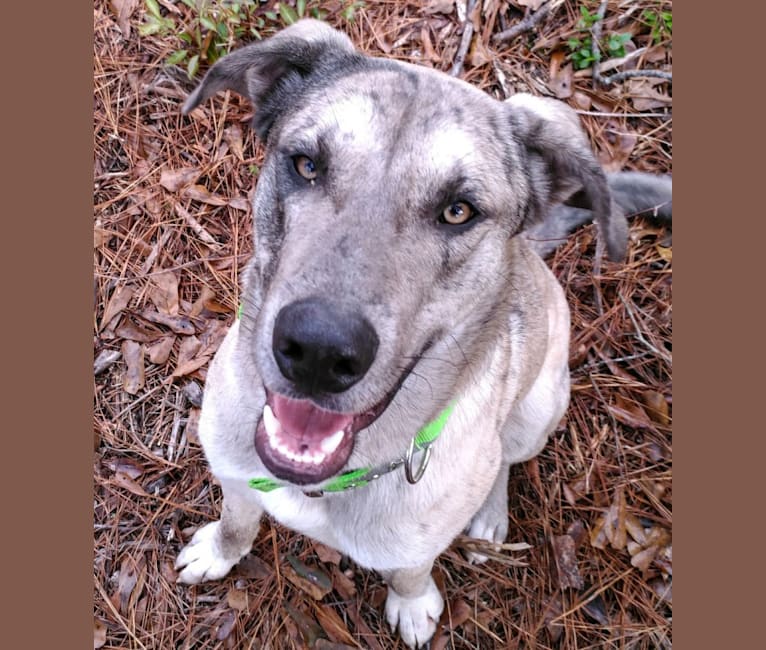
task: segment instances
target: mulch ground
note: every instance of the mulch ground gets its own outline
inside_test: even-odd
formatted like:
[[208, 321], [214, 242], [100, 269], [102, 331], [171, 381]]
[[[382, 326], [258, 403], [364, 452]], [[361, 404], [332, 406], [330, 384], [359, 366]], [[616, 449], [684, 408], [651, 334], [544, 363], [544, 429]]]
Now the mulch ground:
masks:
[[[385, 588], [378, 575], [358, 568], [335, 552], [265, 520], [253, 551], [223, 581], [192, 587], [176, 584], [173, 562], [181, 546], [197, 527], [219, 516], [221, 493], [209, 474], [195, 433], [207, 363], [234, 317], [239, 298], [238, 273], [252, 251], [249, 197], [263, 154], [248, 128], [251, 106], [236, 95], [215, 98], [215, 110], [197, 111], [193, 120], [180, 116], [180, 104], [193, 85], [183, 68], [164, 64], [180, 43], [172, 33], [138, 34], [147, 6], [138, 0], [96, 0], [94, 7], [94, 293], [95, 402], [94, 417], [94, 648], [404, 648], [382, 619]], [[548, 259], [572, 305], [572, 404], [565, 419], [538, 458], [511, 470], [509, 543], [482, 566], [470, 566], [461, 554], [472, 542], [461, 538], [436, 561], [435, 577], [448, 603], [431, 648], [670, 648], [672, 643], [672, 378], [672, 247], [668, 227], [635, 219], [626, 264], [604, 264], [600, 277], [593, 279], [594, 228], [582, 228]], [[605, 168], [671, 172], [671, 85], [666, 79], [636, 77], [594, 89], [591, 70], [568, 66], [569, 39], [588, 35], [578, 25], [581, 3], [594, 13], [598, 4], [558, 0], [538, 25], [505, 43], [492, 38], [517, 23], [541, 1], [471, 1], [474, 34], [468, 50], [460, 50], [466, 1], [368, 1], [349, 21], [341, 15], [348, 2], [308, 2], [327, 10], [326, 21], [346, 31], [360, 49], [449, 71], [464, 56], [461, 77], [501, 99], [518, 90], [562, 98], [578, 110]], [[602, 33], [631, 33], [624, 60], [614, 67], [602, 57], [604, 75], [628, 69], [672, 70], [670, 34], [653, 38], [645, 10], [671, 10], [671, 2], [608, 2]], [[184, 26], [194, 11], [182, 2], [159, 0], [159, 11]], [[281, 25], [267, 15], [276, 2], [254, 3], [253, 15], [264, 19], [263, 36]]]

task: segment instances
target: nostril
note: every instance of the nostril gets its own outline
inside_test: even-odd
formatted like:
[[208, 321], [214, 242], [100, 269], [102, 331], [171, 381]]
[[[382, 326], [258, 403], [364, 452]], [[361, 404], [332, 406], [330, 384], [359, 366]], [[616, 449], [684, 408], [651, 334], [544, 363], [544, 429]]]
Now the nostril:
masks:
[[342, 358], [336, 362], [333, 367], [333, 372], [337, 378], [351, 378], [356, 377], [358, 373], [354, 361], [348, 358]]
[[279, 352], [284, 356], [294, 361], [299, 362], [303, 360], [304, 352], [302, 346], [293, 340], [287, 339], [279, 346]]

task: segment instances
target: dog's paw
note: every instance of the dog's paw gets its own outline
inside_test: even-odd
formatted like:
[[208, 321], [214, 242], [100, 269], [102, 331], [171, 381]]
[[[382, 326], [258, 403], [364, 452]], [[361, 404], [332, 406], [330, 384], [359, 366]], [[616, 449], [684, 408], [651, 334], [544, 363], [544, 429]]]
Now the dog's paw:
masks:
[[394, 629], [398, 627], [400, 636], [406, 645], [411, 648], [422, 647], [430, 640], [436, 630], [436, 626], [444, 606], [444, 602], [434, 582], [430, 580], [426, 593], [416, 598], [404, 598], [389, 587], [385, 608], [386, 616], [389, 625]]
[[[482, 510], [476, 514], [467, 532], [468, 536], [494, 544], [502, 544], [506, 539], [508, 532], [508, 522], [506, 512], [496, 513], [490, 509]], [[466, 555], [467, 560], [473, 564], [480, 564], [487, 561], [487, 556], [477, 552], [467, 550]]]
[[232, 567], [239, 561], [240, 557], [224, 557], [218, 538], [220, 520], [208, 524], [196, 531], [189, 543], [185, 546], [179, 554], [175, 564], [176, 570], [182, 569], [178, 575], [177, 581], [182, 583], [195, 584], [206, 581], [218, 580], [227, 574]]

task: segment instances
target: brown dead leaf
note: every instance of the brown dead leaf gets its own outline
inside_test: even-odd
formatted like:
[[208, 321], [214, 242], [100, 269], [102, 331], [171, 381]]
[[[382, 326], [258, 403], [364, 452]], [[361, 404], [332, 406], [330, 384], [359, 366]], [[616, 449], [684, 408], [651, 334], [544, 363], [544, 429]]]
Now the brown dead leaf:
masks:
[[167, 326], [175, 333], [189, 336], [194, 334], [196, 330], [193, 324], [189, 318], [182, 316], [174, 316], [166, 315], [150, 309], [146, 309], [141, 312], [141, 317], [151, 322]]
[[[473, 38], [471, 47], [469, 51], [468, 59], [472, 67], [479, 67], [493, 60], [493, 53], [486, 47], [477, 33], [477, 35]], [[479, 8], [479, 2], [475, 7]]]
[[545, 3], [548, 0], [515, 0], [515, 4], [519, 6], [528, 7], [533, 11], [537, 11], [541, 5]]
[[141, 588], [137, 588], [140, 580], [143, 584], [142, 575], [145, 571], [145, 560], [143, 556], [139, 556], [137, 560], [130, 556], [125, 556], [120, 566], [116, 590], [112, 597], [113, 602], [123, 616], [126, 614], [131, 597], [139, 597]]
[[660, 424], [666, 426], [670, 424], [668, 401], [661, 393], [651, 390], [647, 390], [642, 393], [641, 398], [643, 403], [647, 408], [647, 413], [651, 419]]
[[571, 63], [565, 63], [566, 55], [563, 51], [556, 51], [551, 56], [549, 71], [549, 79], [548, 87], [558, 98], [563, 99], [571, 97], [573, 93], [573, 67]]
[[207, 285], [203, 285], [201, 288], [200, 293], [189, 311], [189, 315], [192, 319], [198, 317], [202, 312], [205, 307], [205, 302], [212, 300], [215, 296], [214, 290]]
[[139, 477], [144, 473], [144, 469], [143, 465], [134, 459], [125, 457], [116, 457], [107, 461], [106, 465], [112, 472], [116, 472], [120, 471], [128, 475], [130, 478], [135, 479]]
[[215, 635], [215, 638], [220, 641], [226, 640], [231, 634], [234, 628], [236, 621], [236, 613], [232, 610], [227, 610], [220, 616]]
[[587, 94], [580, 91], [575, 90], [572, 96], [572, 100], [574, 104], [577, 109], [586, 111], [590, 110], [593, 104], [591, 97]]
[[564, 611], [561, 592], [557, 592], [543, 600], [544, 613], [543, 617], [543, 621], [549, 634], [554, 643], [560, 638], [563, 631], [563, 625], [560, 620], [556, 620]]
[[171, 170], [163, 170], [160, 177], [160, 185], [170, 192], [175, 192], [197, 180], [201, 174], [201, 170], [196, 167], [190, 167]]
[[227, 603], [233, 610], [242, 611], [247, 608], [248, 600], [247, 593], [243, 590], [232, 587], [227, 593]]
[[354, 638], [341, 618], [332, 606], [324, 604], [317, 603], [314, 611], [317, 619], [320, 625], [329, 639], [336, 643], [342, 643], [355, 644]]
[[600, 159], [605, 170], [609, 172], [617, 172], [621, 170], [629, 160], [630, 156], [638, 141], [638, 137], [635, 133], [631, 133], [622, 131], [610, 131], [608, 134], [609, 152], [602, 152]]
[[209, 205], [218, 206], [222, 206], [228, 204], [228, 199], [211, 193], [207, 188], [202, 185], [191, 185], [184, 188], [181, 192], [181, 197], [198, 201]]
[[332, 582], [329, 576], [320, 568], [308, 566], [295, 556], [291, 555], [286, 555], [289, 565], [283, 568], [283, 574], [290, 582], [316, 600], [320, 600], [332, 590]]
[[653, 545], [633, 555], [631, 559], [631, 565], [637, 568], [643, 572], [647, 570], [656, 556], [659, 550], [659, 546]]
[[455, 4], [454, 0], [430, 0], [422, 10], [423, 13], [428, 15], [438, 13], [449, 15], [454, 11]]
[[655, 249], [663, 260], [667, 262], [672, 262], [672, 247], [667, 247], [656, 245]]
[[608, 410], [615, 418], [619, 422], [635, 429], [643, 429], [652, 428], [652, 424], [645, 412], [641, 408], [641, 412], [634, 408], [629, 409], [620, 407], [616, 405], [606, 405]]
[[235, 209], [246, 212], [250, 209], [250, 205], [249, 200], [245, 197], [234, 197], [228, 201], [227, 205]]
[[94, 376], [101, 374], [119, 360], [121, 356], [121, 352], [117, 350], [113, 350], [103, 349], [94, 360]]
[[165, 336], [146, 348], [146, 353], [150, 363], [157, 365], [162, 365], [167, 362], [176, 338], [175, 336]]
[[331, 564], [338, 565], [340, 562], [342, 557], [340, 553], [336, 550], [317, 542], [312, 542], [313, 547], [315, 552], [321, 561]]
[[139, 0], [109, 0], [109, 6], [117, 18], [117, 22], [124, 39], [129, 39], [131, 32], [131, 16], [139, 4]]
[[110, 321], [127, 307], [135, 291], [132, 285], [124, 285], [115, 289], [105, 309], [99, 329], [99, 331], [103, 330]]
[[230, 151], [234, 154], [239, 162], [244, 162], [242, 132], [242, 130], [239, 124], [235, 122], [230, 126], [224, 129], [223, 134], [223, 139], [229, 146]]
[[635, 78], [627, 81], [627, 90], [626, 94], [631, 100], [634, 107], [637, 111], [648, 111], [672, 105], [672, 98], [666, 93], [659, 90], [655, 87], [659, 84], [668, 82], [659, 78]]
[[129, 316], [122, 319], [113, 333], [119, 338], [142, 343], [151, 343], [162, 337], [164, 333], [155, 329], [151, 329], [142, 323], [137, 322], [134, 318]]
[[107, 628], [105, 624], [101, 621], [97, 619], [94, 619], [94, 650], [98, 650], [100, 648], [105, 645], [106, 641], [107, 633]]
[[273, 576], [275, 572], [273, 567], [262, 559], [253, 553], [248, 553], [236, 566], [235, 571], [235, 575], [249, 579], [258, 580], [264, 579]]
[[201, 341], [195, 336], [189, 336], [182, 339], [179, 347], [178, 356], [176, 367], [172, 375], [174, 377], [180, 377], [191, 373], [203, 365], [208, 359], [204, 359], [201, 363], [199, 359], [196, 355], [202, 347]]
[[626, 517], [626, 530], [634, 541], [638, 544], [644, 546], [648, 540], [640, 521], [635, 515], [628, 513]]
[[287, 612], [298, 628], [304, 641], [308, 647], [313, 647], [316, 642], [321, 636], [322, 630], [314, 619], [289, 602], [285, 602], [284, 607]]
[[202, 410], [198, 408], [194, 407], [190, 408], [184, 432], [189, 443], [199, 444], [198, 432], [199, 424], [199, 417]]
[[554, 536], [551, 541], [558, 574], [560, 588], [573, 588], [579, 590], [583, 588], [584, 582], [580, 574], [577, 564], [574, 539], [568, 535], [562, 535], [560, 536]]
[[615, 492], [614, 500], [607, 512], [604, 527], [604, 533], [611, 546], [618, 550], [624, 549], [627, 544], [626, 515], [626, 503], [623, 488], [619, 487]]
[[152, 276], [148, 293], [150, 299], [160, 313], [171, 316], [175, 316], [179, 314], [178, 278], [177, 274], [171, 271], [166, 271]]
[[420, 36], [423, 49], [422, 60], [430, 62], [439, 62], [439, 57], [434, 48], [431, 41], [430, 32], [427, 25], [424, 23], [421, 28], [421, 32]]
[[345, 600], [352, 600], [356, 594], [356, 587], [353, 581], [343, 573], [337, 565], [332, 567], [332, 575], [334, 590]]
[[141, 485], [134, 480], [130, 475], [123, 471], [119, 470], [111, 477], [110, 482], [117, 486], [127, 490], [132, 493], [138, 496], [144, 497], [148, 496], [148, 494]]
[[128, 393], [134, 395], [138, 393], [143, 387], [145, 382], [144, 357], [143, 346], [139, 343], [129, 340], [125, 340], [122, 344], [122, 355], [125, 361], [127, 368], [123, 382], [123, 389]]
[[608, 541], [605, 531], [606, 516], [605, 514], [599, 517], [590, 534], [590, 542], [593, 547], [602, 550], [606, 548]]

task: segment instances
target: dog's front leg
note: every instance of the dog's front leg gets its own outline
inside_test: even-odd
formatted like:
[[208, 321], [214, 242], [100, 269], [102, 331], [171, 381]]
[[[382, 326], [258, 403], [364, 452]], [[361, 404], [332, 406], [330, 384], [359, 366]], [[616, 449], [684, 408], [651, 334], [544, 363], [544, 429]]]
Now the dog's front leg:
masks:
[[253, 542], [257, 534], [263, 509], [250, 487], [222, 482], [223, 502], [221, 518], [202, 527], [194, 535], [188, 545], [183, 548], [176, 561], [176, 569], [182, 569], [178, 576], [178, 582], [194, 584], [210, 580], [217, 580], [225, 576], [234, 565], [251, 550]]
[[398, 626], [401, 638], [411, 648], [425, 645], [433, 635], [444, 605], [443, 599], [431, 575], [433, 560], [419, 567], [384, 571], [382, 575], [389, 588], [385, 607], [387, 620], [393, 629]]

